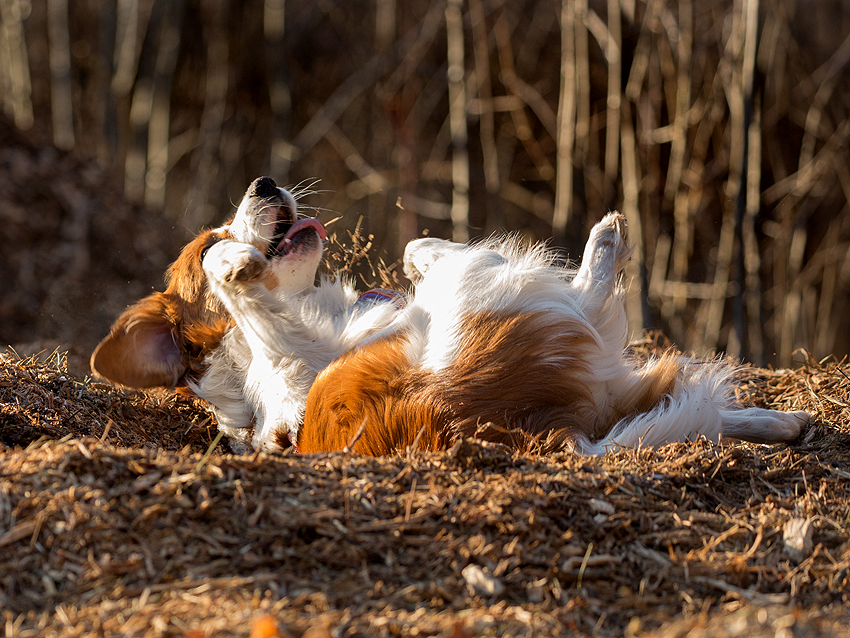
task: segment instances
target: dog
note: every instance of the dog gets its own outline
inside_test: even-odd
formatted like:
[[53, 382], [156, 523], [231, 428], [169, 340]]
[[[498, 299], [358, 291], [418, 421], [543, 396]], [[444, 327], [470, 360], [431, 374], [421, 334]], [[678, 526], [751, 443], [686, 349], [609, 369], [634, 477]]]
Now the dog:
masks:
[[388, 325], [404, 300], [390, 291], [374, 291], [360, 296], [348, 279], [324, 277], [314, 286], [327, 235], [324, 226], [315, 218], [299, 216], [296, 198], [268, 177], [260, 177], [249, 186], [232, 219], [219, 228], [203, 231], [187, 244], [167, 272], [166, 292], [151, 294], [124, 311], [92, 354], [91, 367], [96, 376], [129, 388], [166, 387], [199, 397], [210, 404], [220, 430], [231, 439], [231, 448], [242, 453], [259, 448], [278, 450], [291, 446], [301, 425], [308, 391], [317, 373], [375, 331]]
[[317, 377], [308, 395], [303, 428], [298, 436], [299, 451], [307, 454], [348, 448], [365, 455], [386, 455], [412, 448], [444, 450], [460, 437], [472, 436], [528, 451], [571, 451], [584, 455], [600, 455], [613, 448], [657, 445], [701, 436], [717, 441], [721, 436], [763, 443], [787, 442], [797, 438], [810, 416], [804, 411], [786, 413], [760, 408], [743, 408], [734, 403], [735, 366], [727, 362], [693, 360], [670, 353], [640, 363], [626, 355], [627, 327], [620, 273], [630, 257], [624, 217], [611, 213], [591, 230], [580, 267], [576, 272], [557, 265], [551, 252], [539, 245], [525, 248], [516, 239], [497, 239], [470, 246], [432, 238], [417, 239], [406, 246], [404, 271], [416, 284], [412, 297], [391, 324], [330, 364]]

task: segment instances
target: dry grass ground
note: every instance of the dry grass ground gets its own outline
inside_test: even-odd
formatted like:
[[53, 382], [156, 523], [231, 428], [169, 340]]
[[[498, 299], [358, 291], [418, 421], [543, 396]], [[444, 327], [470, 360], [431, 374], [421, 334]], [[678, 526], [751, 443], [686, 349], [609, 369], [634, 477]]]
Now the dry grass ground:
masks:
[[467, 441], [444, 453], [373, 459], [343, 454], [312, 456], [231, 456], [223, 442], [213, 446], [216, 430], [200, 404], [170, 395], [128, 393], [70, 375], [60, 360], [20, 359], [10, 354], [0, 359], [0, 623], [7, 638], [46, 636], [243, 637], [264, 635], [256, 618], [271, 613], [281, 636], [585, 636], [732, 637], [850, 636], [850, 382], [845, 365], [812, 362], [794, 371], [748, 370], [741, 396], [760, 405], [809, 410], [816, 416], [813, 428], [793, 446], [695, 442], [650, 450], [625, 450], [598, 458], [516, 456], [501, 448]]

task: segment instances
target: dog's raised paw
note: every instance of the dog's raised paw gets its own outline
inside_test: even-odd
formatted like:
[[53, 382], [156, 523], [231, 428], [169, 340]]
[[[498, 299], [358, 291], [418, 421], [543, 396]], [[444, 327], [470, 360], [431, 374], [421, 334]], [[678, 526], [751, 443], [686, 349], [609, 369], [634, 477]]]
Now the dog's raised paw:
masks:
[[258, 249], [251, 245], [233, 241], [221, 241], [210, 248], [203, 262], [203, 266], [209, 277], [222, 284], [236, 283], [248, 283], [259, 279], [266, 268], [267, 262], [264, 256]]
[[625, 244], [627, 239], [627, 226], [625, 218], [622, 214], [616, 212], [612, 212], [607, 214], [597, 223], [592, 227], [588, 242], [603, 243], [609, 245], [614, 245]]
[[628, 244], [628, 237], [626, 219], [624, 215], [616, 212], [612, 212], [607, 214], [592, 228], [588, 242], [588, 246], [592, 246], [599, 250], [606, 249], [615, 251], [614, 256], [617, 271], [621, 270], [629, 260], [632, 251]]

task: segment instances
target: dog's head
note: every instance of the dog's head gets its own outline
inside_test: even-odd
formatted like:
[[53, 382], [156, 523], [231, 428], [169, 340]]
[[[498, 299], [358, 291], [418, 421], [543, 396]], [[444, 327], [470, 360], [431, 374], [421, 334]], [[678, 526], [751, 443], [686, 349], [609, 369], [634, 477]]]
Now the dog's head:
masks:
[[287, 191], [278, 187], [270, 177], [260, 177], [251, 184], [231, 221], [216, 229], [203, 231], [185, 246], [180, 255], [166, 273], [167, 286], [165, 292], [152, 294], [128, 308], [113, 325], [108, 336], [96, 347], [91, 359], [91, 367], [95, 374], [114, 383], [134, 388], [179, 386], [186, 376], [202, 374], [204, 358], [218, 346], [222, 337], [232, 325], [232, 319], [223, 304], [212, 294], [203, 266], [206, 254], [224, 239], [251, 245], [263, 254], [269, 262], [269, 271], [278, 275], [268, 280], [267, 286], [279, 294], [286, 294], [294, 286], [304, 287], [311, 284], [322, 255], [322, 241], [326, 236], [323, 226], [315, 219], [298, 219], [296, 199]]

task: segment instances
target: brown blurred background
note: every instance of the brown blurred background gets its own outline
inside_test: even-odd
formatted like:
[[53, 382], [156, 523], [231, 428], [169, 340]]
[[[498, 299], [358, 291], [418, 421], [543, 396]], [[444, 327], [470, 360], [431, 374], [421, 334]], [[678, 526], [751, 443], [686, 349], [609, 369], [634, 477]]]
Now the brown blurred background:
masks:
[[627, 214], [635, 253], [628, 307], [633, 334], [658, 327], [683, 348], [702, 353], [721, 349], [759, 364], [789, 365], [804, 350], [817, 358], [850, 353], [850, 160], [850, 4], [841, 0], [246, 0], [0, 0], [0, 200], [0, 342], [15, 344], [50, 339], [90, 350], [124, 306], [161, 283], [162, 272], [191, 232], [226, 218], [252, 178], [264, 174], [307, 191], [302, 197], [341, 237], [358, 224], [375, 239], [372, 253], [391, 263], [407, 241], [423, 233], [465, 240], [503, 229], [550, 241], [577, 260], [589, 227], [611, 208]]

